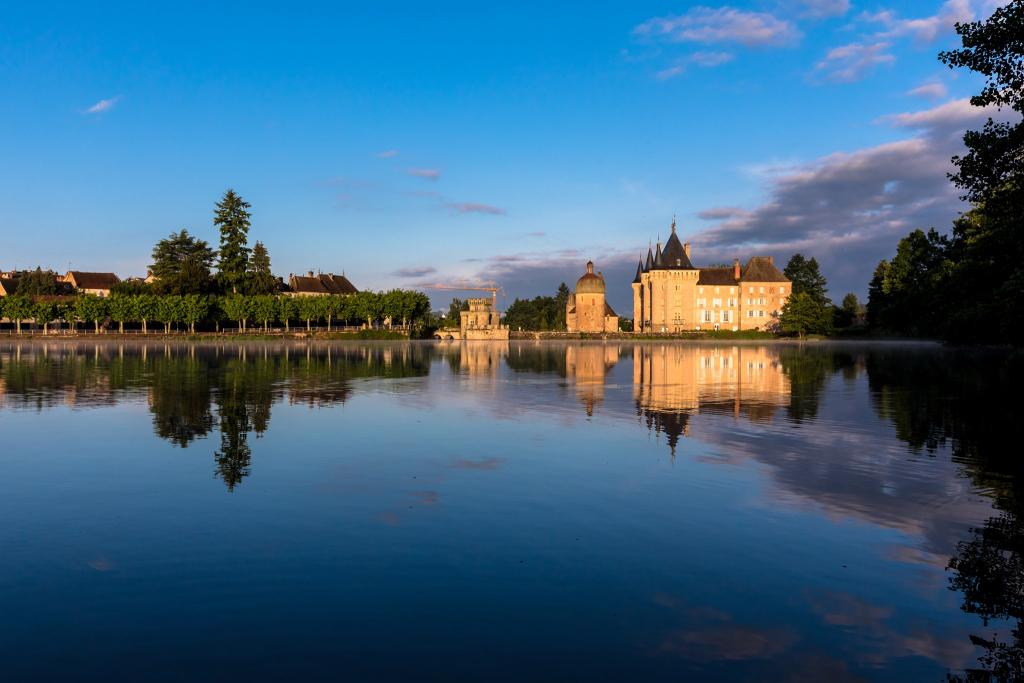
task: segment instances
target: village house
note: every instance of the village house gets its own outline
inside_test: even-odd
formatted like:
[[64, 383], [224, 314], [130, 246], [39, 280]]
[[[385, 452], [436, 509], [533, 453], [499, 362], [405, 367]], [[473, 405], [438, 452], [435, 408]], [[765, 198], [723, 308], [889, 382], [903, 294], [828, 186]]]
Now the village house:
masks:
[[792, 289], [792, 284], [774, 264], [771, 256], [753, 256], [744, 267], [737, 258], [731, 267], [698, 268], [692, 265], [690, 243], [680, 243], [673, 220], [670, 236], [664, 247], [659, 242], [656, 251], [649, 250], [645, 261], [639, 262], [633, 284], [634, 331], [638, 333], [669, 333], [699, 330], [765, 330], [774, 325]]
[[569, 295], [566, 305], [566, 327], [568, 332], [600, 333], [617, 332], [619, 328], [619, 319], [606, 300], [606, 285], [602, 274], [594, 272], [594, 262], [588, 261], [585, 274], [578, 279], [575, 291]]
[[323, 273], [315, 274], [310, 270], [306, 276], [289, 275], [288, 287], [285, 293], [291, 296], [317, 296], [354, 294], [359, 292], [344, 274], [336, 275], [332, 273]]
[[70, 285], [78, 293], [89, 294], [102, 297], [109, 296], [112, 288], [121, 281], [115, 273], [105, 273], [74, 271], [69, 271], [60, 281]]
[[8, 273], [0, 274], [0, 297], [11, 296], [16, 293], [18, 281], [17, 278], [11, 277], [4, 277], [8, 275]]

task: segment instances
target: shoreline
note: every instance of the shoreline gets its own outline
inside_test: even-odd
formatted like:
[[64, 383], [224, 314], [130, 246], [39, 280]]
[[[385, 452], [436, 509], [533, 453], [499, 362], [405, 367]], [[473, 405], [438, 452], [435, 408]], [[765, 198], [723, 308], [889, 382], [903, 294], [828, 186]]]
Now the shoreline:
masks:
[[669, 335], [595, 334], [529, 332], [513, 332], [509, 340], [440, 340], [432, 337], [418, 338], [396, 332], [379, 331], [372, 334], [348, 333], [258, 333], [244, 334], [222, 333], [176, 333], [122, 334], [115, 332], [102, 333], [54, 334], [29, 333], [15, 334], [0, 334], [0, 344], [17, 343], [158, 343], [193, 344], [240, 343], [260, 344], [265, 343], [300, 342], [304, 343], [345, 342], [427, 343], [440, 345], [530, 343], [534, 344], [587, 343], [667, 343], [770, 345], [818, 344], [912, 344], [950, 346], [940, 340], [928, 339], [878, 337], [808, 337], [803, 339], [772, 336], [677, 334]]

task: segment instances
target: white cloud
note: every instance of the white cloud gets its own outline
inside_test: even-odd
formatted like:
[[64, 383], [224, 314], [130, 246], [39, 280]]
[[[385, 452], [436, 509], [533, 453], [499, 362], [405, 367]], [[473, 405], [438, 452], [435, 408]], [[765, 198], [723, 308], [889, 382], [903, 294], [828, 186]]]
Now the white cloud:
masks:
[[845, 15], [850, 10], [850, 4], [849, 0], [800, 0], [799, 4], [803, 6], [803, 15], [814, 18], [825, 18]]
[[435, 181], [439, 179], [441, 175], [441, 171], [439, 169], [431, 168], [410, 168], [405, 172], [409, 175], [432, 181]]
[[712, 68], [732, 61], [736, 58], [733, 53], [716, 51], [697, 51], [678, 61], [673, 65], [657, 72], [654, 77], [659, 80], [667, 80], [684, 74], [690, 64], [703, 68]]
[[948, 95], [948, 91], [946, 86], [940, 82], [930, 82], [921, 85], [908, 91], [906, 94], [910, 96], [921, 97], [927, 99], [936, 100], [945, 99]]
[[703, 51], [693, 53], [690, 57], [689, 61], [701, 67], [715, 67], [732, 61], [736, 58], [734, 54], [727, 52]]
[[473, 213], [493, 215], [503, 215], [507, 212], [502, 208], [491, 205], [475, 202], [452, 202], [447, 204], [448, 208], [456, 213], [463, 214]]
[[389, 158], [393, 158], [399, 156], [399, 150], [395, 149], [389, 149], [377, 153], [375, 156], [382, 159]]
[[634, 28], [634, 34], [642, 37], [659, 38], [675, 42], [692, 42], [708, 44], [723, 43], [733, 43], [751, 47], [790, 45], [799, 41], [802, 33], [790, 22], [767, 13], [746, 11], [730, 7], [713, 8], [698, 6], [681, 15], [651, 18]]
[[863, 79], [879, 65], [894, 63], [895, 57], [888, 51], [889, 43], [879, 42], [870, 44], [853, 43], [833, 48], [826, 53], [825, 57], [816, 64], [813, 74], [814, 79], [840, 83], [848, 83]]
[[941, 131], [950, 131], [957, 132], [969, 127], [981, 126], [989, 117], [1008, 121], [1012, 115], [1009, 111], [1001, 112], [995, 107], [974, 107], [968, 97], [949, 101], [935, 107], [922, 111], [901, 113], [883, 117], [878, 122], [891, 124], [896, 127]]
[[[971, 0], [946, 0], [935, 15], [914, 19], [900, 18], [894, 11], [890, 10], [861, 14], [861, 20], [881, 24], [884, 30], [879, 34], [879, 38], [911, 37], [921, 43], [933, 42], [940, 34], [952, 32], [955, 23], [971, 21], [975, 18], [975, 13]], [[973, 4], [983, 7], [988, 3], [976, 1]]]
[[105, 112], [110, 110], [118, 103], [122, 96], [116, 96], [108, 99], [102, 99], [97, 102], [85, 110], [83, 113], [90, 114], [95, 114]]

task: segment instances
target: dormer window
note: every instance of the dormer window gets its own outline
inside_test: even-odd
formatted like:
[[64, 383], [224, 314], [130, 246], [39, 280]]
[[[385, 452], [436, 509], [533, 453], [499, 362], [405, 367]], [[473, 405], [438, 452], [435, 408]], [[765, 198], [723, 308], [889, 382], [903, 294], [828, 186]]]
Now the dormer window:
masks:
[[676, 265], [677, 267], [681, 266], [681, 259], [676, 259]]

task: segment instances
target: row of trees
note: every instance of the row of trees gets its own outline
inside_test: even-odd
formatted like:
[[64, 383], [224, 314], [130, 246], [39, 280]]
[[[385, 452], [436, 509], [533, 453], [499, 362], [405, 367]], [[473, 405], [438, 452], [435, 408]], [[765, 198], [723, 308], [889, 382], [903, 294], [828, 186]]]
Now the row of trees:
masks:
[[278, 322], [288, 330], [293, 322], [304, 322], [308, 330], [315, 323], [326, 322], [329, 329], [335, 324], [364, 323], [370, 326], [383, 320], [404, 326], [423, 323], [429, 313], [429, 299], [424, 293], [408, 290], [393, 290], [386, 292], [359, 292], [353, 295], [300, 297], [234, 294], [223, 296], [199, 294], [171, 295], [137, 294], [114, 294], [106, 298], [89, 295], [53, 298], [18, 295], [0, 298], [0, 317], [13, 320], [19, 334], [23, 322], [33, 320], [47, 331], [51, 321], [62, 320], [69, 324], [91, 323], [96, 331], [109, 322], [116, 323], [122, 333], [126, 324], [140, 324], [144, 333], [149, 331], [149, 323], [160, 323], [168, 333], [173, 325], [183, 325], [194, 333], [198, 324], [231, 321], [244, 331], [251, 323], [266, 329]]
[[950, 237], [917, 229], [899, 242], [894, 258], [880, 262], [869, 285], [868, 319], [872, 326], [899, 334], [937, 337], [961, 342], [1019, 344], [1024, 336], [1024, 120], [1024, 51], [1024, 1], [1015, 0], [995, 10], [987, 21], [958, 24], [956, 29], [961, 38], [962, 48], [940, 53], [939, 59], [951, 68], [964, 67], [983, 75], [986, 83], [980, 93], [970, 99], [973, 106], [1011, 109], [1013, 123], [988, 120], [981, 131], [969, 131], [963, 136], [967, 154], [952, 158], [957, 170], [949, 177], [973, 208], [955, 221]]

